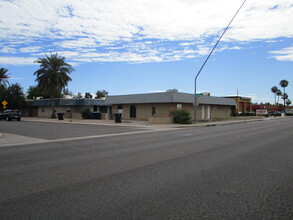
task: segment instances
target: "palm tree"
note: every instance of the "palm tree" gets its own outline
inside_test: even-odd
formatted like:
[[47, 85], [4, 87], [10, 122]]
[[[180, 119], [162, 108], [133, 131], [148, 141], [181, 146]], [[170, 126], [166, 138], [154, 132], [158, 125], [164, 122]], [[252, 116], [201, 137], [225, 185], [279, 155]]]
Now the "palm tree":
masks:
[[[284, 88], [284, 90], [283, 94], [287, 94], [285, 92], [285, 88], [288, 86], [289, 82], [288, 81], [284, 79], [285, 80], [281, 80], [279, 84], [280, 86]], [[287, 99], [284, 99], [284, 109], [285, 107], [285, 100]]]
[[292, 103], [290, 99], [287, 99], [286, 104], [288, 106], [292, 104], [290, 103]]
[[9, 79], [9, 77], [7, 73], [8, 71], [8, 69], [4, 68], [0, 68], [0, 84], [3, 84], [5, 86], [9, 85], [8, 77]]
[[278, 101], [277, 102], [279, 105], [279, 98], [282, 94], [282, 93], [278, 88], [278, 92], [277, 90], [276, 94], [278, 97]]
[[274, 105], [276, 105], [276, 93], [278, 90], [279, 89], [275, 86], [274, 85], [271, 89], [272, 92], [274, 93], [275, 101]]
[[73, 67], [69, 64], [65, 62], [65, 58], [64, 56], [60, 56], [59, 57], [57, 53], [55, 54], [50, 54], [50, 56], [49, 57], [46, 53], [44, 58], [39, 58], [34, 62], [40, 64], [41, 68], [34, 72], [34, 75], [36, 75], [36, 80], [41, 88], [45, 91], [50, 92], [52, 110], [52, 114], [51, 118], [56, 118], [54, 98], [55, 94], [60, 93], [67, 86], [69, 81], [71, 81], [71, 78], [67, 75], [69, 74], [73, 71], [74, 71]]

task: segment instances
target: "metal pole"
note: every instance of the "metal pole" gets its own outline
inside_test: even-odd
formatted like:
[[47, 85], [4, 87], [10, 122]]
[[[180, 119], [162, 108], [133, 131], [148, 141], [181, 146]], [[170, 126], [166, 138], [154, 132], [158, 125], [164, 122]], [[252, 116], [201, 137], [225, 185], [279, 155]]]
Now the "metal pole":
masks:
[[225, 33], [229, 27], [236, 16], [243, 6], [245, 4], [246, 0], [244, 0], [244, 1], [239, 8], [227, 26], [224, 30], [220, 37], [210, 52], [208, 56], [198, 72], [195, 78], [194, 87], [194, 97], [195, 95], [194, 102], [194, 123], [196, 123], [196, 118], [197, 106], [198, 102], [197, 104], [196, 85], [197, 79], [203, 68], [209, 59], [215, 49]]

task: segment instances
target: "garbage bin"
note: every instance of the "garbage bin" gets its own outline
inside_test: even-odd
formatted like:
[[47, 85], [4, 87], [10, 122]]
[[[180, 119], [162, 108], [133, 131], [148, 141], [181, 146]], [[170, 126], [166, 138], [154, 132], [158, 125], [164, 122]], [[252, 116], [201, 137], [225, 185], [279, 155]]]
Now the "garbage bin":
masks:
[[97, 112], [92, 112], [92, 119], [97, 119]]
[[114, 113], [115, 121], [115, 123], [121, 123], [122, 114], [120, 113]]
[[100, 120], [101, 118], [101, 113], [99, 112], [92, 112], [92, 119], [96, 119]]
[[64, 120], [64, 113], [57, 113], [58, 119], [59, 120]]

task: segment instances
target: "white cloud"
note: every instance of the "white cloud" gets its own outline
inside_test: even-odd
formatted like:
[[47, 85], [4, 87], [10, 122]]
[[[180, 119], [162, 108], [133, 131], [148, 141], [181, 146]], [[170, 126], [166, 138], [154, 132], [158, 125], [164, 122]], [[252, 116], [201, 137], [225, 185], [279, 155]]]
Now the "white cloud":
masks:
[[9, 47], [5, 46], [0, 49], [0, 53], [8, 53], [12, 54], [16, 53], [17, 50], [14, 48]]
[[270, 51], [271, 54], [276, 54], [272, 56], [271, 57], [276, 59], [280, 61], [293, 61], [293, 47], [287, 47], [289, 48], [285, 48], [279, 51]]
[[[160, 0], [98, 0], [49, 0], [20, 0], [16, 1], [0, 1], [0, 41], [7, 42], [1, 46], [0, 53], [30, 53], [52, 51], [70, 51], [74, 54], [67, 52], [67, 56], [88, 62], [103, 61], [150, 62], [159, 62], [171, 60], [178, 60], [192, 57], [207, 55], [210, 49], [210, 38], [217, 38], [241, 4], [242, 0]], [[272, 43], [278, 38], [293, 38], [293, 9], [292, 0], [267, 0], [265, 1], [247, 1], [223, 39], [228, 44], [229, 42], [246, 43], [251, 41], [262, 40]], [[220, 49], [240, 49], [233, 46], [228, 46]], [[285, 57], [278, 56], [278, 59], [289, 59]], [[90, 57], [86, 52], [90, 52], [94, 56]]]
[[8, 64], [15, 65], [34, 65], [34, 61], [38, 58], [28, 57], [0, 57], [0, 63], [6, 65], [10, 65]]
[[39, 46], [34, 46], [36, 47], [28, 47], [20, 48], [19, 51], [23, 53], [28, 53], [37, 52], [41, 50], [43, 48]]

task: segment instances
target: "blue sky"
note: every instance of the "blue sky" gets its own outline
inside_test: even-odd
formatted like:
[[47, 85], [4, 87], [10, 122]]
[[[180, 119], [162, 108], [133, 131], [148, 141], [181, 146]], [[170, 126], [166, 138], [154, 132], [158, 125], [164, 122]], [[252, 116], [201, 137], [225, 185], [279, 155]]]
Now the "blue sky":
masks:
[[[65, 56], [67, 61], [73, 65], [76, 71], [71, 74], [72, 80], [68, 87], [74, 94], [89, 92], [94, 94], [97, 90], [106, 89], [110, 95], [159, 92], [175, 88], [181, 92], [194, 93], [194, 78], [215, 42], [240, 5], [244, 0], [125, 0], [14, 0], [0, 0], [0, 67], [9, 68], [10, 83], [20, 83], [26, 92], [29, 86], [36, 84], [33, 73], [39, 68], [33, 61], [47, 53], [56, 53]], [[199, 92], [209, 92], [215, 96], [223, 96], [236, 95], [237, 89], [241, 96], [251, 97], [254, 102], [274, 102], [274, 97], [270, 90], [272, 86], [277, 85], [282, 78], [290, 81], [286, 91], [293, 100], [293, 0], [268, 0], [264, 1], [248, 0], [242, 9], [198, 78], [197, 88]]]

